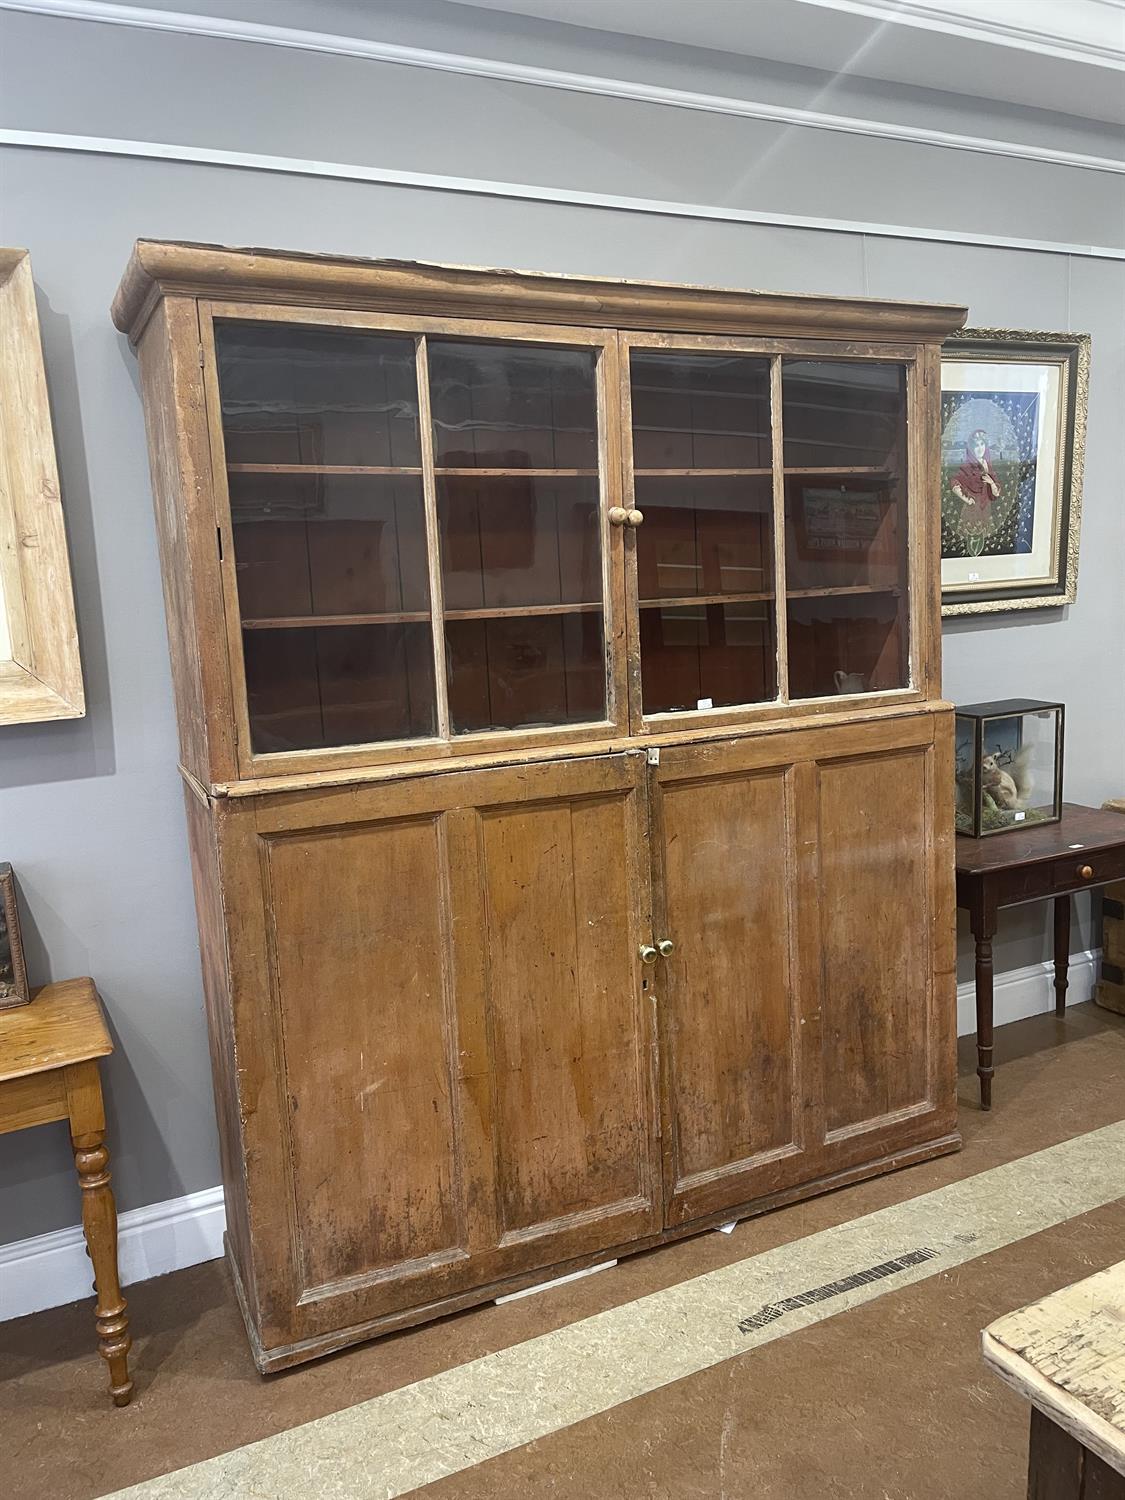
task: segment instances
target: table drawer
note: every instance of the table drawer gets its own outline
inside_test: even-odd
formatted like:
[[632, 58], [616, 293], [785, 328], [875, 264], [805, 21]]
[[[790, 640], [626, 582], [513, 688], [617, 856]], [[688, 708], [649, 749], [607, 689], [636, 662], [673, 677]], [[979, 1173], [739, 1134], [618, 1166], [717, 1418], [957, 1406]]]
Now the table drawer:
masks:
[[[1125, 848], [1089, 851], [1080, 849], [1069, 851], [1066, 857], [1055, 860], [1052, 866], [1054, 887], [1056, 891], [1081, 889], [1086, 886], [1096, 886], [1125, 877]], [[1080, 873], [1087, 869], [1093, 872], [1087, 876]]]

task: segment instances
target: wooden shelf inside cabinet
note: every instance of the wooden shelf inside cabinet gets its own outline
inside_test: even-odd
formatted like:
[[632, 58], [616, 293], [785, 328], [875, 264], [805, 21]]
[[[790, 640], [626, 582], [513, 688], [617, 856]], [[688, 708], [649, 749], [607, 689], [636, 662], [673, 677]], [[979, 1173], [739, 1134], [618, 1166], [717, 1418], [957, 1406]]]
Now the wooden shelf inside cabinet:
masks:
[[[360, 613], [337, 615], [300, 615], [244, 619], [241, 623], [244, 630], [274, 630], [294, 628], [344, 627], [424, 622], [431, 621], [431, 611], [406, 611], [402, 612]], [[445, 610], [444, 620], [485, 620], [600, 612], [603, 607], [599, 601], [574, 603], [453, 610]]]
[[775, 596], [770, 590], [763, 592], [731, 593], [648, 599], [641, 599], [638, 606], [642, 609], [659, 609], [734, 604], [754, 602], [768, 602], [773, 600]]
[[[228, 473], [325, 476], [419, 476], [423, 471], [420, 466], [337, 465], [309, 463], [275, 463], [231, 462], [226, 465]], [[437, 477], [492, 478], [590, 478], [598, 476], [598, 468], [464, 467], [435, 466], [434, 472]], [[747, 471], [706, 471], [724, 473], [768, 473], [767, 469]]]
[[241, 623], [243, 630], [267, 630], [344, 627], [375, 625], [387, 625], [417, 622], [428, 622], [431, 617], [429, 611], [404, 611], [406, 612], [360, 613], [337, 615], [300, 615], [242, 619]]
[[784, 469], [785, 475], [800, 476], [878, 476], [889, 483], [895, 482], [898, 476], [884, 466], [843, 466], [839, 465], [821, 466], [795, 466], [786, 465]]
[[704, 478], [709, 477], [739, 477], [744, 476], [763, 477], [772, 475], [771, 467], [710, 468], [696, 467], [682, 467], [680, 468], [635, 468], [633, 472], [636, 478], [660, 477], [658, 478], [675, 477]]
[[420, 466], [392, 466], [336, 465], [304, 463], [267, 463], [231, 462], [226, 465], [228, 473], [288, 476], [420, 476], [423, 472]]
[[886, 595], [898, 597], [902, 592], [898, 585], [881, 585], [862, 584], [848, 586], [787, 590], [787, 599], [809, 599], [866, 595]]
[[598, 476], [599, 470], [593, 467], [584, 468], [466, 467], [435, 466], [434, 472], [436, 477], [456, 477], [482, 479], [489, 478], [593, 478]]
[[579, 602], [536, 606], [520, 606], [466, 609], [462, 610], [448, 609], [444, 611], [444, 620], [486, 620], [528, 617], [537, 617], [600, 612], [603, 608], [602, 602]]

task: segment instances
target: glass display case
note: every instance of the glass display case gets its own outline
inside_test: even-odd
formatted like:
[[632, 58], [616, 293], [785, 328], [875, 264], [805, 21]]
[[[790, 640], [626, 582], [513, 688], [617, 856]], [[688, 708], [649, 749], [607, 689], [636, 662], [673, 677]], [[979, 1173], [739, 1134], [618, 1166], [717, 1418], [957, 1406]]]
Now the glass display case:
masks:
[[956, 787], [956, 832], [980, 837], [1061, 819], [1064, 705], [1028, 699], [1011, 699], [957, 707], [955, 722]]

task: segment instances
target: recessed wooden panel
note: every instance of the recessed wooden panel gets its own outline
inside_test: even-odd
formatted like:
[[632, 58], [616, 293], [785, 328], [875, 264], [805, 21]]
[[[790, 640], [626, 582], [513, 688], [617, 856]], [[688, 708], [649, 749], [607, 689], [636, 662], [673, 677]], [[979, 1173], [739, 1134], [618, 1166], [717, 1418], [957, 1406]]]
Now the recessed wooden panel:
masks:
[[819, 910], [822, 951], [825, 1121], [829, 1134], [925, 1103], [929, 1096], [930, 1000], [934, 981], [928, 867], [931, 858], [926, 780], [926, 748], [825, 763], [820, 768]]
[[267, 839], [270, 929], [286, 1078], [292, 1178], [302, 1284], [307, 1288], [456, 1253], [464, 1241], [452, 1097], [457, 1043], [449, 1008], [442, 869], [437, 819], [429, 817]]
[[792, 836], [789, 826], [786, 768], [670, 783], [660, 793], [660, 851], [663, 859], [664, 935], [674, 942], [674, 952], [656, 966], [671, 1140], [666, 1145], [669, 1222], [753, 1198], [809, 1171], [797, 1162], [801, 1133], [798, 1111], [800, 1072], [796, 1047], [799, 1001], [791, 951]]
[[645, 1104], [644, 1049], [639, 1033], [643, 1020], [635, 969], [633, 901], [628, 873], [627, 797], [605, 796], [495, 809], [483, 814], [481, 831], [488, 956], [487, 999], [492, 1050], [498, 1211], [502, 1230], [515, 1235], [573, 1215], [617, 1210], [649, 1192], [650, 1126]]

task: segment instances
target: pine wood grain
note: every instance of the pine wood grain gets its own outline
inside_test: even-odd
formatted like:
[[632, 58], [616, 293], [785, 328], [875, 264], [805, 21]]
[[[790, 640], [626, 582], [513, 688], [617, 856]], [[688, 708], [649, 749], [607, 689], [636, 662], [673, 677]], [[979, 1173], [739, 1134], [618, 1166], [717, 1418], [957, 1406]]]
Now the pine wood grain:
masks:
[[57, 1068], [109, 1054], [113, 1048], [93, 981], [87, 978], [78, 978], [40, 987], [32, 992], [32, 1004], [0, 1013], [0, 1082]]
[[62, 503], [30, 258], [25, 249], [0, 249], [0, 410], [5, 414], [0, 429], [0, 608], [5, 611], [11, 659], [0, 664], [0, 724], [80, 717], [86, 712], [79, 642]]

